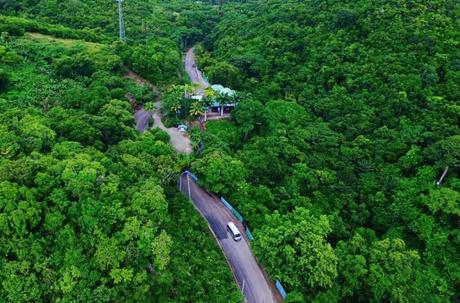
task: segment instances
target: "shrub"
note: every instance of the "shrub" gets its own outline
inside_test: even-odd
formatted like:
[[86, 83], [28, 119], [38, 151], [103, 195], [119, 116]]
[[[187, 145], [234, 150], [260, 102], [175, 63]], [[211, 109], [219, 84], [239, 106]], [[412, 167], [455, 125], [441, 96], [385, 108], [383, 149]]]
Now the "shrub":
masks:
[[165, 131], [159, 128], [155, 128], [150, 131], [152, 134], [155, 140], [158, 140], [169, 144], [170, 138], [169, 134]]
[[110, 92], [112, 99], [123, 99], [125, 94], [125, 90], [122, 88], [115, 88], [110, 91]]
[[56, 73], [59, 76], [69, 78], [73, 78], [77, 76], [89, 76], [95, 72], [95, 64], [88, 55], [81, 53], [73, 57], [66, 56], [55, 61], [54, 65]]
[[8, 75], [6, 71], [0, 68], [0, 91], [4, 90], [6, 87], [8, 83]]
[[152, 102], [147, 102], [146, 104], [145, 102], [144, 109], [149, 112], [154, 111], [155, 107], [154, 103]]
[[20, 36], [24, 35], [25, 31], [24, 28], [23, 28], [16, 24], [0, 24], [0, 32], [8, 32], [10, 35], [15, 36]]
[[51, 35], [60, 38], [82, 39], [88, 41], [97, 42], [110, 41], [107, 37], [87, 29], [80, 30], [72, 29], [62, 26], [56, 25], [52, 25], [22, 18], [9, 16], [0, 16], [0, 32], [7, 32], [11, 35], [16, 36], [22, 36], [26, 32], [36, 32]]

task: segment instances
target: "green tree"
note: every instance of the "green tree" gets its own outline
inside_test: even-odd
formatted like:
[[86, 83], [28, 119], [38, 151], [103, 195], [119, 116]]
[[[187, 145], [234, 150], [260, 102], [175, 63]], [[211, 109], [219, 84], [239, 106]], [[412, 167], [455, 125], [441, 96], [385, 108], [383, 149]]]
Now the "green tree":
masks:
[[240, 71], [236, 67], [231, 64], [227, 62], [220, 62], [215, 65], [211, 66], [206, 69], [206, 73], [209, 78], [211, 82], [221, 84], [226, 87], [230, 87], [234, 89], [239, 89], [242, 83]]
[[0, 70], [0, 91], [5, 90], [7, 86], [9, 78], [7, 72], [5, 70], [1, 69]]
[[421, 282], [420, 275], [424, 275], [420, 262], [420, 255], [414, 250], [408, 249], [402, 239], [388, 239], [378, 240], [372, 231], [360, 230], [348, 242], [339, 242], [336, 251], [339, 261], [338, 270], [341, 287], [342, 298], [356, 298], [360, 301], [380, 302], [385, 300], [396, 302], [431, 301], [433, 295], [438, 299], [439, 292], [433, 290], [431, 286], [424, 289], [419, 283]]
[[247, 171], [241, 161], [236, 159], [231, 156], [218, 151], [214, 151], [206, 155], [201, 159], [192, 163], [192, 170], [201, 176], [200, 183], [213, 192], [224, 194], [231, 193], [236, 190], [238, 190], [239, 185], [244, 182], [247, 176]]
[[169, 116], [173, 115], [175, 116], [178, 111], [181, 110], [182, 104], [182, 100], [184, 99], [184, 95], [185, 91], [183, 86], [178, 85], [174, 85], [168, 89], [163, 96], [162, 101], [162, 111], [164, 115]]
[[149, 40], [146, 45], [140, 45], [132, 48], [132, 53], [128, 59], [130, 66], [137, 72], [149, 80], [155, 83], [175, 83], [178, 79], [178, 72], [177, 68], [181, 63], [179, 51], [176, 45], [169, 40], [164, 38], [157, 38], [154, 40]]
[[95, 65], [92, 59], [88, 55], [83, 53], [78, 53], [74, 58], [70, 57], [66, 57], [60, 58], [54, 63], [57, 75], [64, 77], [71, 78], [78, 76], [88, 76], [92, 75], [95, 71]]
[[22, 144], [25, 150], [30, 152], [33, 151], [49, 151], [54, 144], [56, 135], [56, 133], [45, 124], [45, 120], [40, 118], [36, 116], [26, 115], [19, 121], [19, 125], [22, 139]]
[[248, 140], [251, 133], [257, 132], [258, 129], [261, 129], [264, 123], [263, 114], [264, 107], [263, 107], [262, 103], [256, 100], [250, 98], [248, 99], [244, 99], [238, 102], [238, 105], [234, 111], [232, 111], [232, 116], [244, 140]]
[[442, 167], [447, 165], [448, 166], [456, 166], [460, 164], [460, 135], [455, 135], [442, 140], [441, 140], [434, 144], [428, 152], [429, 156], [435, 161]]
[[204, 114], [204, 112], [203, 105], [199, 102], [193, 102], [190, 107], [189, 114], [192, 117], [198, 117]]
[[277, 212], [267, 217], [265, 225], [254, 230], [254, 234], [257, 240], [253, 243], [255, 252], [272, 276], [282, 281], [290, 289], [304, 289], [308, 293], [307, 289], [321, 289], [331, 287], [337, 275], [337, 258], [331, 245], [327, 243], [326, 238], [331, 229], [328, 218], [324, 215], [317, 217], [311, 214], [307, 209], [297, 208], [290, 213], [283, 215]]
[[134, 132], [133, 127], [135, 122], [128, 102], [117, 100], [111, 100], [110, 102], [102, 107], [100, 111], [100, 117], [96, 118], [97, 127], [101, 130], [103, 143], [114, 144], [124, 139], [131, 138], [134, 136]]

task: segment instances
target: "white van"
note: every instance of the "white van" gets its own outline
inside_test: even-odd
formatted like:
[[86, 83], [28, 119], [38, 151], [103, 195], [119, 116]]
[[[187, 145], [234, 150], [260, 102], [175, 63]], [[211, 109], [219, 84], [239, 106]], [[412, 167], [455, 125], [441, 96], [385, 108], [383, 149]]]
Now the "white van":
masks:
[[241, 234], [237, 227], [236, 226], [233, 222], [228, 222], [227, 224], [227, 228], [230, 232], [231, 233], [234, 240], [237, 241], [241, 240]]

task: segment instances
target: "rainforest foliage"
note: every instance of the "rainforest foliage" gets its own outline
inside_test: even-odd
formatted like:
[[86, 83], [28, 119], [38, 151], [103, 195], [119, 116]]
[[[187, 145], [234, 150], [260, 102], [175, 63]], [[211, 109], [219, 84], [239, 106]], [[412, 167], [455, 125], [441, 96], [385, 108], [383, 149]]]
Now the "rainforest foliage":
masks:
[[[126, 26], [126, 35], [128, 42], [142, 42], [160, 37], [168, 38], [184, 46], [191, 46], [195, 43], [203, 40], [217, 22], [219, 18], [218, 7], [208, 5], [207, 1], [200, 1], [178, 0], [173, 1], [155, 0], [131, 0], [123, 2], [124, 17]], [[65, 0], [61, 1], [51, 0], [1, 0], [0, 5], [0, 11], [10, 15], [22, 16], [50, 24], [60, 25], [80, 30], [89, 30], [97, 33], [100, 38], [105, 36], [114, 37], [118, 36], [118, 17], [117, 2], [104, 0], [82, 1]]]
[[[177, 175], [189, 163], [203, 186], [231, 200], [254, 233], [253, 250], [271, 278], [280, 280], [288, 292], [287, 302], [460, 302], [460, 129], [460, 4], [457, 0], [319, 1], [252, 0], [244, 1], [132, 0], [124, 2], [127, 44], [117, 42], [117, 10], [115, 1], [0, 0], [0, 123], [0, 302], [241, 302], [241, 297], [221, 254], [206, 230], [205, 224], [174, 186]], [[181, 52], [197, 43], [198, 64], [212, 82], [240, 90], [238, 105], [229, 121], [208, 121], [205, 133], [191, 133], [202, 142], [199, 155], [190, 161], [172, 151], [167, 134], [156, 129], [141, 135], [135, 132], [131, 105], [126, 96], [150, 107], [154, 92], [122, 77], [127, 66], [164, 90], [165, 115], [177, 116], [177, 108], [190, 113], [192, 105], [179, 103], [185, 83]]]
[[[242, 298], [224, 259], [202, 219], [176, 189], [176, 180], [187, 159], [175, 153], [169, 143], [169, 137], [164, 131], [154, 130], [141, 134], [136, 133], [131, 104], [125, 96], [129, 95], [141, 103], [151, 101], [155, 93], [125, 77], [125, 63], [150, 76], [156, 85], [179, 82], [180, 59], [179, 44], [165, 37], [147, 41], [147, 47], [136, 42], [125, 45], [111, 42], [117, 39], [93, 30], [64, 27], [72, 23], [49, 25], [44, 18], [30, 19], [2, 15], [0, 45], [0, 302], [168, 302], [241, 302]], [[30, 14], [42, 15], [45, 10], [30, 6]], [[77, 20], [82, 16], [75, 16], [70, 9], [64, 19]], [[57, 17], [63, 14], [58, 8], [49, 8]], [[109, 28], [100, 26], [102, 32]]]
[[[204, 39], [206, 33], [210, 32], [219, 17], [217, 8], [206, 3], [183, 0], [171, 1], [150, 0], [150, 1], [135, 0], [123, 2], [126, 29], [127, 45], [120, 46], [117, 51], [124, 63], [128, 65], [136, 72], [157, 84], [172, 84], [180, 82], [182, 77], [182, 67], [180, 50]], [[4, 13], [9, 16], [0, 16], [0, 32], [4, 31], [17, 35], [26, 32], [36, 32], [62, 38], [82, 39], [89, 41], [111, 43], [118, 38], [118, 14], [116, 1], [97, 0], [93, 1], [75, 1], [67, 0], [63, 1], [45, 0], [1, 0], [0, 5], [0, 13]]]
[[[224, 84], [253, 94], [240, 102], [232, 114], [232, 123], [208, 122], [208, 132], [204, 135], [205, 151], [194, 167], [202, 177], [202, 184], [225, 194], [245, 217], [255, 236], [254, 251], [272, 277], [283, 282], [288, 291], [290, 302], [453, 302], [459, 301], [460, 265], [459, 217], [460, 213], [460, 29], [460, 5], [458, 1], [290, 1], [268, 0], [224, 5], [222, 19], [198, 49], [200, 65], [211, 78], [218, 77]], [[447, 174], [439, 186], [435, 184], [447, 167]]]

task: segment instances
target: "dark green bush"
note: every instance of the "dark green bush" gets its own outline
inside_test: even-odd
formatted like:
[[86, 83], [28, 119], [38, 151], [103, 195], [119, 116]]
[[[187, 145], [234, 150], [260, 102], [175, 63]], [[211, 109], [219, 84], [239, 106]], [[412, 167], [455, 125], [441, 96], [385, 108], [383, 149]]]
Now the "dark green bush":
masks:
[[5, 23], [7, 24], [0, 24], [0, 32], [8, 32], [10, 35], [15, 36], [20, 36], [24, 35], [25, 31], [24, 28], [16, 24], [11, 24]]
[[158, 140], [169, 144], [170, 138], [169, 134], [165, 131], [159, 128], [155, 128], [151, 130], [150, 131], [150, 132], [153, 136], [155, 140]]
[[8, 83], [8, 75], [6, 71], [0, 68], [0, 91], [4, 90], [6, 87]]
[[123, 99], [125, 94], [125, 90], [122, 88], [114, 88], [116, 89], [112, 89], [110, 92], [112, 99]]
[[88, 55], [84, 54], [79, 54], [74, 57], [65, 56], [55, 61], [54, 65], [56, 74], [59, 76], [67, 78], [73, 78], [77, 76], [89, 76], [95, 72], [95, 64]]

